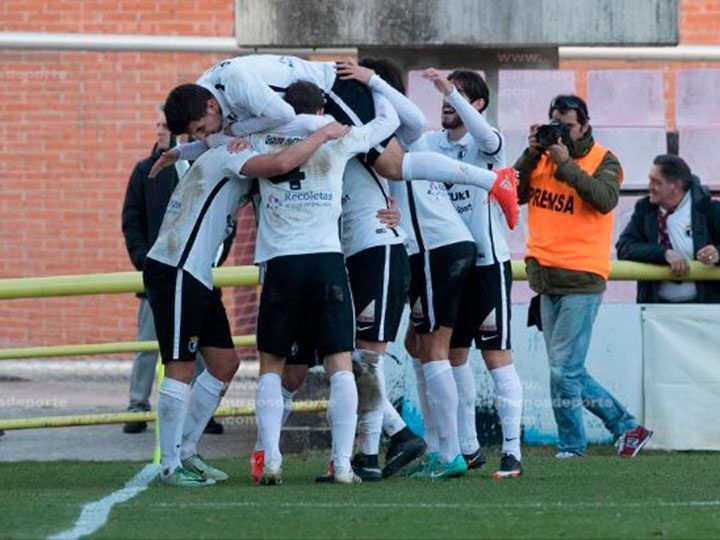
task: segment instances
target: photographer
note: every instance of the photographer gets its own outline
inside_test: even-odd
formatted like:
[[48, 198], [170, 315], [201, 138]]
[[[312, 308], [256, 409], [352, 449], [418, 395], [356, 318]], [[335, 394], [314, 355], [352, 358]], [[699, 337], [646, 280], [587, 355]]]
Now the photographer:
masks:
[[[608, 150], [594, 141], [586, 103], [575, 95], [560, 95], [552, 101], [549, 111], [550, 124], [543, 126], [531, 125], [528, 147], [515, 164], [520, 176], [519, 203], [528, 205], [528, 250], [525, 256], [529, 285], [539, 296], [539, 314], [550, 365], [552, 405], [558, 429], [559, 442], [557, 458], [564, 459], [585, 455], [586, 442], [583, 420], [583, 405], [599, 417], [617, 440], [619, 455], [635, 456], [649, 439], [652, 433], [639, 425], [628, 411], [586, 372], [585, 365], [591, 333], [610, 271], [610, 254], [613, 220], [612, 211], [617, 204], [623, 173], [617, 158]], [[538, 303], [537, 296], [531, 305], [531, 316]]]

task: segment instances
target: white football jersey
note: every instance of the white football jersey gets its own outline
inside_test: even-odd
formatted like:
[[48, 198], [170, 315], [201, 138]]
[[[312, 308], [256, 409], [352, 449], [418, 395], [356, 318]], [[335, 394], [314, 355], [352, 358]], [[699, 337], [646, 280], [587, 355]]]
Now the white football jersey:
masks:
[[391, 229], [379, 221], [376, 215], [379, 209], [388, 208], [390, 191], [387, 180], [376, 173], [370, 166], [363, 163], [358, 159], [351, 159], [347, 164], [343, 180], [342, 201], [342, 244], [345, 257], [349, 257], [363, 250], [378, 246], [400, 244], [404, 242], [405, 236], [401, 228]]
[[[397, 200], [402, 216], [402, 225], [407, 237], [405, 244], [409, 255], [464, 241], [474, 242], [473, 238], [464, 222], [457, 213], [450, 199], [447, 188], [444, 183], [432, 181], [414, 181], [410, 182], [390, 182], [391, 193]], [[409, 146], [409, 151], [434, 151], [428, 139], [430, 133], [426, 133]]]
[[[474, 238], [477, 249], [476, 265], [483, 266], [510, 260], [510, 252], [506, 238], [507, 228], [505, 217], [500, 207], [494, 200], [490, 199], [487, 191], [476, 187], [457, 184], [448, 184], [447, 189], [453, 205]], [[505, 159], [502, 136], [497, 130], [499, 148], [495, 154], [489, 155], [480, 150], [474, 138], [468, 133], [457, 141], [448, 140], [446, 131], [427, 132], [423, 137], [428, 150], [437, 152], [451, 158], [479, 167], [498, 170], [505, 167]]]
[[336, 76], [334, 63], [328, 62], [307, 61], [291, 56], [265, 55], [247, 55], [221, 61], [209, 69], [197, 80], [197, 84], [206, 88], [213, 94], [220, 104], [226, 125], [261, 116], [269, 104], [278, 97], [277, 92], [283, 92], [289, 85], [300, 80], [306, 80], [315, 84], [324, 91], [329, 91], [335, 82]]
[[[260, 180], [260, 199], [259, 224], [256, 245], [256, 263], [261, 263], [279, 256], [331, 252], [342, 252], [340, 237], [340, 220], [342, 212], [342, 190], [344, 170], [349, 159], [359, 153], [365, 152], [385, 136], [378, 139], [377, 129], [382, 123], [381, 118], [377, 117], [373, 122], [360, 127], [353, 127], [346, 137], [324, 143], [304, 165], [279, 178]], [[303, 138], [277, 134], [258, 135], [251, 136], [252, 147], [260, 153], [275, 153]]]
[[[281, 256], [342, 251], [340, 239], [340, 219], [342, 212], [342, 190], [344, 173], [347, 162], [356, 155], [365, 152], [389, 136], [397, 129], [398, 121], [397, 114], [386, 98], [373, 93], [376, 115], [372, 121], [364, 125], [352, 127], [346, 136], [324, 143], [303, 165], [280, 177], [260, 180], [260, 196], [259, 227], [256, 245], [256, 264]], [[274, 153], [303, 139], [306, 132], [301, 136], [294, 136], [289, 131], [289, 126], [279, 128], [279, 133], [254, 134], [250, 140], [253, 148], [263, 154]]]
[[204, 153], [182, 177], [172, 195], [165, 213], [157, 239], [148, 253], [148, 257], [170, 266], [184, 269], [211, 290], [213, 286], [212, 267], [218, 250], [235, 226], [237, 209], [248, 201], [251, 181], [239, 173], [246, 162], [258, 154], [250, 149], [233, 155], [223, 147], [211, 149]]

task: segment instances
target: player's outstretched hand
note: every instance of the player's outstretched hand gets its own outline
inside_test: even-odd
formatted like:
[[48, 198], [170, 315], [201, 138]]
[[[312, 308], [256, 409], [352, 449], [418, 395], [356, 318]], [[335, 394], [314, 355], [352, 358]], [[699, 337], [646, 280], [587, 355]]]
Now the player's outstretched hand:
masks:
[[176, 149], [172, 149], [162, 153], [160, 157], [156, 160], [148, 174], [149, 178], [155, 178], [161, 171], [163, 169], [174, 164], [179, 158], [179, 153]]
[[320, 128], [317, 132], [322, 134], [325, 138], [326, 141], [337, 139], [341, 138], [348, 134], [351, 128], [350, 126], [346, 126], [337, 122], [331, 122]]
[[394, 197], [389, 197], [388, 202], [388, 208], [379, 209], [376, 216], [380, 222], [388, 228], [395, 228], [399, 226], [401, 221], [401, 213], [396, 204]]
[[228, 143], [227, 148], [228, 152], [233, 153], [238, 153], [243, 151], [249, 148], [250, 144], [248, 140], [243, 138], [235, 138]]
[[446, 77], [442, 75], [434, 68], [429, 68], [424, 70], [422, 74], [423, 78], [433, 83], [437, 90], [445, 95], [449, 95], [453, 91], [454, 87], [452, 83]]
[[336, 62], [336, 70], [340, 79], [343, 80], [348, 80], [353, 79], [365, 84], [367, 84], [371, 77], [376, 74], [374, 70], [360, 66], [352, 59], [347, 59]]

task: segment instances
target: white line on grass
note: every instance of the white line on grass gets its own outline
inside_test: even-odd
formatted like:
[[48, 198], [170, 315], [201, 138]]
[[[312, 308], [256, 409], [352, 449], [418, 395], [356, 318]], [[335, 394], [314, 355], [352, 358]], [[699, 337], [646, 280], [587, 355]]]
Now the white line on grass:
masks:
[[48, 537], [48, 540], [64, 540], [77, 539], [91, 534], [97, 531], [105, 525], [112, 509], [116, 505], [128, 501], [146, 489], [158, 473], [158, 465], [148, 464], [141, 471], [128, 481], [122, 489], [113, 492], [99, 500], [84, 505], [80, 515], [73, 528], [62, 531]]
[[565, 503], [561, 502], [551, 503], [481, 503], [477, 504], [429, 503], [367, 503], [351, 502], [347, 503], [299, 502], [284, 502], [270, 501], [266, 502], [246, 501], [204, 502], [143, 503], [142, 507], [183, 508], [222, 508], [245, 507], [275, 507], [298, 508], [324, 508], [413, 509], [471, 509], [476, 510], [489, 509], [493, 510], [502, 509], [520, 509], [543, 510], [583, 508], [621, 508], [670, 507], [711, 507], [720, 506], [720, 500], [691, 500], [689, 501], [659, 501], [637, 502], [573, 502]]

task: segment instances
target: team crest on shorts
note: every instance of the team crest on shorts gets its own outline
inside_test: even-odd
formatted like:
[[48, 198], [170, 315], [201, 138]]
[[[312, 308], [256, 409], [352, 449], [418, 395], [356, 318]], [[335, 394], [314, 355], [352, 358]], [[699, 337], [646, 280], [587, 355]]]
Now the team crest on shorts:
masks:
[[189, 339], [188, 346], [188, 350], [192, 353], [196, 353], [198, 349], [198, 344], [199, 338], [198, 336], [194, 336]]
[[497, 332], [496, 311], [494, 308], [481, 324], [479, 328], [479, 332]]
[[421, 299], [419, 298], [418, 298], [412, 309], [411, 313], [411, 317], [415, 319], [420, 319], [424, 318], [424, 311], [422, 305]]
[[373, 323], [375, 319], [375, 300], [372, 300], [371, 303], [366, 306], [360, 314], [356, 317], [356, 321], [362, 323]]

